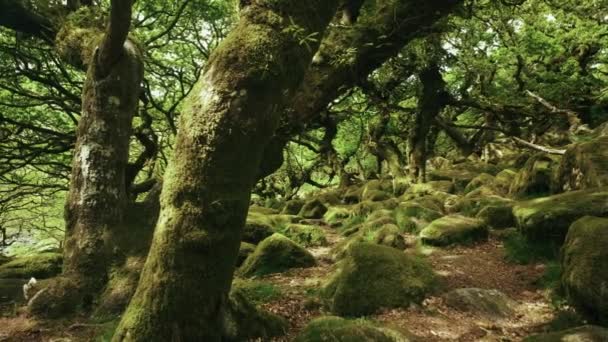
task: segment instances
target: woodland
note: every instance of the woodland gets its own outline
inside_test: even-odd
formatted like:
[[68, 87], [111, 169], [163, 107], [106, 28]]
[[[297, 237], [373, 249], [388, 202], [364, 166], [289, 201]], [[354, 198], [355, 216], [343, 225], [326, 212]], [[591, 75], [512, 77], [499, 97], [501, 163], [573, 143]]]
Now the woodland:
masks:
[[608, 341], [608, 0], [0, 0], [0, 341], [194, 342], [236, 341], [361, 342], [446, 341]]

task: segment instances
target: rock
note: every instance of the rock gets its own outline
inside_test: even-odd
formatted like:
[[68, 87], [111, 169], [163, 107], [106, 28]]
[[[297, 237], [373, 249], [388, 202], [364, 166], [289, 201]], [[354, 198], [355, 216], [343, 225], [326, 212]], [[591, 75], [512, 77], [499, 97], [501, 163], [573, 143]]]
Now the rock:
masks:
[[312, 225], [294, 224], [290, 224], [284, 231], [285, 235], [294, 241], [299, 244], [307, 247], [316, 246], [322, 246], [327, 245], [327, 240], [325, 234], [323, 230], [317, 226]]
[[373, 212], [384, 209], [394, 209], [400, 202], [396, 199], [391, 199], [381, 202], [377, 202], [365, 201], [353, 206], [352, 211], [353, 209], [353, 215], [363, 216], [368, 215]]
[[491, 175], [486, 173], [482, 173], [470, 181], [466, 186], [464, 190], [465, 195], [466, 194], [481, 187], [482, 186], [489, 186], [491, 189], [496, 181], [495, 177]]
[[575, 191], [557, 195], [520, 202], [513, 207], [513, 211], [516, 221], [518, 227], [522, 233], [528, 240], [541, 242], [546, 241], [551, 241], [561, 246], [570, 226], [573, 222], [582, 217], [587, 215], [598, 216], [608, 216], [608, 188], [603, 188]]
[[362, 190], [361, 199], [369, 197], [368, 193], [374, 191], [379, 191], [387, 193], [393, 193], [393, 184], [392, 180], [382, 179], [377, 179], [375, 180], [370, 180], [363, 186]]
[[461, 311], [470, 312], [495, 318], [506, 318], [511, 317], [515, 314], [516, 302], [503, 293], [497, 290], [493, 290], [474, 288], [461, 288], [449, 292], [443, 295], [446, 304], [451, 307]]
[[388, 193], [383, 191], [377, 190], [370, 190], [372, 191], [368, 191], [364, 192], [361, 198], [364, 201], [380, 202], [383, 201], [390, 199], [392, 196]]
[[62, 255], [58, 253], [42, 253], [34, 255], [19, 257], [0, 266], [0, 279], [5, 278], [11, 278], [28, 279], [32, 277], [39, 279], [49, 278], [61, 273], [62, 267]]
[[251, 216], [248, 218], [244, 227], [241, 240], [253, 244], [257, 244], [268, 237], [274, 234], [274, 230], [272, 226], [267, 223], [267, 221], [263, 220], [250, 219]]
[[399, 227], [395, 225], [391, 224], [386, 224], [375, 233], [373, 239], [373, 243], [389, 247], [395, 248], [399, 250], [404, 250], [407, 246], [404, 237], [400, 233]]
[[404, 202], [399, 205], [394, 211], [396, 223], [402, 231], [413, 232], [418, 232], [427, 226], [429, 223], [442, 216], [440, 212], [428, 208], [416, 203]]
[[513, 201], [509, 199], [499, 196], [493, 190], [483, 186], [467, 194], [463, 197], [456, 199], [455, 203], [452, 204], [447, 212], [452, 213], [460, 213], [467, 216], [475, 216], [485, 207], [491, 205], [498, 206], [513, 205]]
[[432, 195], [438, 192], [448, 193], [452, 193], [454, 190], [454, 183], [448, 180], [440, 180], [438, 181], [431, 181], [426, 183], [422, 183], [412, 184], [405, 193], [407, 194], [424, 195]]
[[256, 245], [249, 243], [245, 242], [241, 242], [238, 254], [237, 261], [237, 267], [241, 266], [246, 259], [250, 255], [255, 251]]
[[275, 209], [256, 205], [252, 205], [251, 207], [250, 205], [249, 212], [251, 212], [266, 215], [274, 215], [279, 213], [279, 211]]
[[310, 267], [316, 264], [314, 257], [305, 249], [283, 235], [276, 233], [263, 241], [257, 246], [255, 251], [245, 261], [239, 270], [240, 274], [247, 277], [256, 276], [286, 271], [291, 268], [306, 267]]
[[587, 216], [574, 222], [569, 229], [562, 251], [562, 274], [561, 279], [562, 287], [569, 301], [583, 313], [587, 315], [591, 321], [598, 322], [603, 325], [608, 325], [608, 218], [602, 218]]
[[504, 169], [495, 176], [496, 183], [496, 187], [500, 190], [500, 192], [504, 194], [508, 194], [511, 185], [514, 181], [517, 176], [517, 172], [511, 169]]
[[300, 216], [306, 219], [321, 219], [328, 209], [319, 199], [313, 199], [305, 204], [300, 211], [299, 216]]
[[419, 257], [406, 254], [395, 249], [370, 243], [357, 243], [352, 245], [339, 265], [339, 269], [324, 289], [323, 294], [328, 298], [331, 311], [336, 314], [343, 316], [358, 316], [372, 314], [381, 308], [406, 307], [412, 303], [419, 303], [435, 288], [436, 278], [432, 269], [425, 260]]
[[285, 319], [269, 313], [257, 308], [247, 300], [241, 291], [237, 289], [230, 292], [226, 307], [223, 311], [224, 319], [224, 328], [222, 341], [232, 341], [236, 342], [240, 341], [259, 340], [267, 341], [273, 337], [284, 335], [288, 328], [288, 324]]
[[369, 342], [407, 342], [412, 341], [408, 335], [392, 329], [384, 328], [363, 320], [349, 320], [334, 316], [323, 316], [315, 319], [308, 324], [300, 334], [296, 337], [295, 342]]
[[496, 229], [502, 229], [516, 226], [515, 225], [515, 219], [512, 208], [514, 204], [510, 203], [505, 203], [503, 204], [489, 205], [480, 210], [476, 216], [476, 218], [483, 220], [489, 227]]
[[444, 246], [456, 243], [470, 243], [482, 240], [486, 240], [488, 236], [488, 230], [487, 226], [483, 221], [466, 217], [459, 215], [450, 215], [438, 219], [432, 222], [420, 232], [420, 238], [423, 243], [438, 246]]
[[496, 175], [500, 170], [497, 166], [490, 164], [472, 161], [453, 165], [452, 168], [443, 170], [436, 170], [428, 173], [428, 177], [430, 181], [441, 180], [448, 180], [453, 182], [456, 187], [456, 190], [463, 190], [469, 182], [482, 173], [487, 173], [491, 175]]
[[608, 186], [608, 136], [604, 136], [591, 141], [578, 143], [570, 146], [562, 158], [556, 173], [555, 181], [553, 185], [554, 192], [559, 192], [588, 189]]
[[602, 327], [590, 325], [583, 326], [556, 332], [533, 335], [528, 337], [523, 340], [525, 342], [596, 342], [604, 342], [608, 341], [608, 329]]
[[346, 189], [343, 195], [343, 202], [346, 204], [353, 204], [357, 203], [361, 201], [361, 197], [363, 190], [363, 188], [359, 186], [355, 185], [353, 185]]
[[350, 217], [352, 212], [352, 208], [344, 206], [333, 206], [328, 208], [328, 211], [325, 213], [323, 218], [326, 223], [333, 225], [338, 224]]
[[509, 193], [514, 196], [523, 197], [541, 196], [549, 194], [551, 190], [552, 178], [552, 170], [557, 165], [558, 159], [557, 157], [541, 153], [538, 153], [529, 158], [529, 159], [517, 175], [510, 186]]
[[316, 194], [316, 198], [327, 207], [335, 205], [343, 204], [341, 199], [343, 195], [344, 190], [337, 188], [339, 189], [327, 190], [323, 192]]
[[297, 215], [305, 204], [305, 201], [300, 199], [294, 199], [286, 202], [284, 207], [281, 213], [284, 214], [293, 215]]

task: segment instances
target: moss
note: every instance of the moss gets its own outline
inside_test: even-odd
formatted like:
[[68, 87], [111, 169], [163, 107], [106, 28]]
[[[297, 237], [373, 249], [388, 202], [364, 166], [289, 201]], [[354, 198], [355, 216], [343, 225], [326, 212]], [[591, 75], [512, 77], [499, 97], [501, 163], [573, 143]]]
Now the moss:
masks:
[[404, 237], [400, 233], [400, 228], [393, 224], [387, 224], [383, 226], [377, 231], [373, 235], [372, 242], [376, 244], [385, 246], [395, 248], [399, 250], [404, 250], [407, 246]]
[[239, 273], [244, 276], [250, 277], [282, 272], [291, 268], [302, 267], [310, 267], [315, 265], [315, 259], [309, 252], [291, 240], [281, 234], [275, 233], [260, 243], [256, 248], [255, 252], [249, 256], [239, 270]]
[[249, 301], [255, 304], [267, 303], [277, 299], [282, 296], [281, 290], [271, 283], [262, 281], [236, 278], [233, 282], [232, 287], [233, 291], [239, 291]]
[[498, 173], [495, 177], [496, 182], [496, 186], [501, 192], [502, 193], [508, 193], [510, 186], [517, 176], [518, 173], [515, 170], [511, 169], [505, 169]]
[[407, 203], [407, 202], [399, 205], [394, 211], [396, 223], [402, 231], [413, 232], [418, 232], [428, 225], [429, 223], [442, 216], [441, 213], [435, 210], [427, 208], [417, 203]]
[[388, 193], [383, 191], [377, 190], [371, 190], [373, 191], [368, 191], [363, 193], [362, 198], [362, 200], [365, 201], [379, 202], [387, 200], [391, 198], [392, 196]]
[[294, 241], [299, 244], [307, 247], [314, 246], [322, 246], [327, 245], [327, 241], [324, 230], [317, 226], [297, 224], [290, 224], [282, 233]]
[[305, 204], [299, 212], [299, 216], [308, 219], [321, 219], [328, 209], [319, 199], [313, 199]]
[[582, 312], [586, 314], [592, 322], [597, 322], [603, 325], [608, 325], [608, 249], [608, 219], [586, 216], [573, 223], [569, 231], [562, 249], [562, 286], [569, 301]]
[[513, 212], [519, 229], [526, 238], [532, 241], [552, 241], [557, 244], [562, 244], [570, 226], [573, 222], [582, 217], [587, 215], [600, 216], [608, 216], [608, 188], [594, 189], [575, 191], [557, 195], [520, 202], [513, 207]]
[[476, 162], [467, 162], [453, 165], [452, 168], [444, 170], [436, 170], [429, 173], [428, 176], [429, 180], [433, 181], [438, 180], [448, 180], [453, 182], [457, 191], [463, 190], [469, 182], [470, 182], [481, 173], [486, 173], [491, 175], [495, 175], [501, 170], [494, 165]]
[[346, 189], [343, 195], [343, 202], [347, 204], [353, 204], [357, 203], [361, 201], [361, 196], [363, 192], [363, 188], [359, 186], [355, 185], [350, 187]]
[[425, 195], [430, 195], [434, 194], [438, 192], [450, 193], [454, 191], [454, 184], [450, 181], [444, 180], [446, 181], [432, 181], [425, 183], [412, 184], [404, 194]]
[[487, 239], [488, 235], [488, 229], [483, 221], [465, 217], [458, 215], [451, 215], [440, 218], [434, 221], [420, 232], [420, 238], [423, 243], [438, 246], [444, 246], [456, 243], [470, 243]]
[[265, 215], [274, 215], [279, 213], [279, 211], [273, 208], [266, 207], [255, 205], [251, 205], [248, 212], [253, 213]]
[[36, 255], [21, 257], [0, 265], [0, 278], [14, 278], [29, 279], [31, 276], [39, 279], [49, 278], [61, 273], [62, 267], [62, 255], [58, 253], [42, 253]]
[[323, 293], [329, 300], [331, 311], [339, 315], [350, 316], [358, 316], [372, 314], [381, 308], [406, 307], [410, 304], [420, 302], [434, 289], [436, 278], [430, 266], [420, 257], [409, 255], [392, 248], [369, 243], [356, 243], [349, 248], [345, 259], [341, 261], [340, 268], [325, 288]]
[[82, 306], [83, 302], [82, 293], [79, 287], [79, 280], [66, 277], [57, 277], [51, 279], [45, 284], [43, 289], [36, 294], [30, 301], [27, 308], [29, 314], [38, 317], [55, 319], [66, 316], [84, 308]]
[[483, 220], [489, 227], [496, 229], [502, 229], [516, 226], [515, 225], [515, 219], [512, 208], [513, 204], [509, 203], [503, 203], [505, 204], [491, 205], [486, 206], [477, 213], [476, 218]]
[[397, 203], [392, 200], [388, 200], [390, 201], [379, 202], [365, 201], [358, 204], [353, 207], [353, 215], [366, 216], [375, 211], [386, 209], [390, 209], [396, 207]]
[[475, 216], [484, 208], [490, 205], [495, 206], [512, 205], [513, 201], [509, 199], [496, 195], [492, 190], [485, 187], [481, 187], [469, 193], [464, 197], [459, 198], [454, 202], [450, 208], [450, 213], [460, 213], [467, 216]]
[[237, 267], [242, 265], [249, 255], [250, 255], [255, 251], [256, 247], [256, 245], [249, 243], [245, 242], [241, 242], [237, 259]]
[[385, 328], [379, 327], [371, 322], [360, 319], [354, 320], [348, 320], [343, 318], [332, 316], [323, 316], [315, 319], [308, 324], [300, 334], [296, 337], [295, 342], [335, 342], [339, 341], [358, 342], [366, 342], [370, 341], [383, 342], [405, 342], [410, 341], [406, 334]]
[[286, 202], [284, 207], [282, 211], [283, 214], [296, 215], [300, 212], [306, 201], [298, 199], [294, 199]]
[[608, 340], [608, 329], [597, 326], [587, 325], [566, 330], [548, 333], [533, 335], [528, 337], [523, 340], [525, 342], [544, 342], [567, 341], [579, 341], [600, 342]]
[[608, 186], [608, 137], [604, 136], [590, 141], [576, 144], [569, 147], [563, 157], [557, 170], [553, 187], [553, 192], [558, 192], [587, 189]]
[[482, 186], [490, 186], [494, 184], [496, 179], [495, 178], [495, 177], [486, 173], [482, 173], [470, 181], [466, 186], [464, 190], [465, 195], [466, 194], [481, 187]]
[[226, 305], [223, 312], [223, 332], [222, 341], [236, 342], [254, 340], [268, 340], [274, 337], [285, 335], [288, 325], [286, 320], [280, 317], [266, 312], [257, 308], [246, 299], [246, 292], [236, 287], [230, 294]]
[[242, 240], [249, 243], [256, 244], [260, 242], [274, 233], [274, 228], [269, 224], [269, 220], [265, 217], [261, 216], [252, 216], [250, 215], [247, 219], [246, 223], [243, 229]]
[[341, 223], [347, 219], [351, 216], [352, 210], [350, 207], [342, 206], [333, 206], [328, 208], [328, 210], [324, 216], [324, 220], [331, 225], [335, 225]]
[[531, 157], [517, 175], [510, 186], [509, 193], [514, 196], [523, 197], [536, 197], [549, 194], [551, 190], [552, 174], [552, 170], [556, 163], [556, 157], [540, 153]]
[[[505, 253], [505, 258], [510, 262], [521, 264], [529, 264], [537, 262], [541, 262], [555, 259], [559, 250], [559, 246], [554, 244], [550, 241], [530, 241], [523, 236], [520, 232], [516, 230], [507, 234], [503, 237], [503, 241]], [[505, 231], [509, 232], [509, 228]]]

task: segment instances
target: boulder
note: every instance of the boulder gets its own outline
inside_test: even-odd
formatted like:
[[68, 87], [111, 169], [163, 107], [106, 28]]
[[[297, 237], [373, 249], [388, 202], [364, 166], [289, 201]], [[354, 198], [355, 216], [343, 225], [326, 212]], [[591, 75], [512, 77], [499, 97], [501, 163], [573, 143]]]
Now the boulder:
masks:
[[340, 262], [338, 270], [324, 289], [323, 293], [328, 299], [330, 308], [333, 313], [343, 316], [358, 316], [372, 314], [381, 308], [406, 307], [411, 304], [420, 302], [434, 289], [436, 282], [436, 276], [427, 262], [420, 257], [406, 254], [393, 248], [369, 243], [356, 243], [349, 248], [345, 258]]
[[608, 186], [608, 136], [602, 136], [602, 137], [585, 142], [578, 143], [570, 146], [562, 158], [556, 173], [555, 180], [553, 187], [554, 192], [560, 192], [578, 190]]
[[496, 229], [501, 229], [513, 227], [515, 226], [515, 219], [512, 208], [514, 204], [510, 203], [504, 203], [491, 205], [486, 206], [477, 213], [476, 218], [483, 220], [489, 227]]
[[608, 188], [603, 188], [575, 191], [557, 195], [520, 202], [513, 207], [513, 213], [515, 217], [518, 228], [527, 239], [531, 241], [549, 241], [554, 242], [561, 246], [570, 226], [573, 222], [582, 217], [587, 215], [598, 216], [608, 216]]
[[504, 169], [495, 176], [495, 187], [499, 189], [502, 194], [508, 194], [511, 185], [514, 181], [518, 174], [515, 170], [509, 169]]
[[566, 296], [573, 305], [578, 308], [580, 312], [586, 314], [590, 320], [608, 326], [608, 218], [602, 218], [587, 216], [574, 222], [569, 229], [565, 242], [562, 248], [562, 258], [561, 262], [562, 268], [561, 284]]
[[297, 215], [300, 211], [306, 202], [304, 200], [298, 199], [294, 199], [286, 202], [284, 207], [282, 211], [282, 214], [295, 215]]
[[432, 181], [439, 180], [448, 180], [453, 182], [457, 190], [463, 190], [469, 182], [482, 173], [487, 173], [491, 175], [496, 175], [500, 170], [497, 166], [490, 164], [472, 161], [453, 165], [450, 169], [438, 170], [432, 171], [428, 173], [428, 179]]
[[524, 167], [520, 170], [510, 186], [509, 193], [511, 195], [519, 197], [536, 197], [549, 194], [551, 190], [552, 180], [552, 171], [558, 164], [558, 157], [542, 153], [538, 153], [529, 158]]
[[223, 314], [224, 330], [222, 335], [222, 341], [232, 341], [236, 342], [241, 341], [260, 340], [267, 341], [274, 337], [284, 335], [288, 328], [288, 324], [286, 320], [280, 317], [257, 308], [247, 300], [243, 293], [238, 289], [234, 289], [229, 295], [228, 300], [222, 313]]
[[461, 311], [468, 312], [484, 316], [488, 316], [494, 318], [505, 318], [512, 317], [515, 313], [517, 303], [505, 294], [497, 290], [493, 290], [474, 288], [462, 288], [450, 291], [442, 296], [446, 304], [451, 307]]
[[361, 197], [362, 201], [366, 201], [379, 202], [384, 201], [389, 199], [393, 196], [392, 195], [386, 192], [379, 190], [372, 190], [368, 191], [365, 191]]
[[41, 253], [35, 255], [20, 257], [14, 259], [4, 264], [0, 265], [0, 278], [11, 278], [28, 279], [34, 277], [40, 279], [50, 278], [62, 272], [62, 255], [58, 253]]
[[397, 225], [402, 231], [413, 232], [418, 232], [427, 226], [429, 223], [442, 216], [442, 215], [439, 211], [425, 207], [417, 203], [407, 202], [403, 202], [394, 210], [395, 220]]
[[361, 201], [361, 197], [363, 190], [363, 188], [357, 185], [353, 185], [353, 186], [348, 187], [345, 191], [342, 198], [344, 203], [347, 204], [353, 204], [357, 203]]
[[478, 175], [467, 184], [464, 190], [465, 195], [466, 194], [481, 187], [482, 186], [488, 186], [493, 189], [494, 184], [496, 181], [495, 177], [491, 175], [486, 173], [481, 173], [483, 174]]
[[449, 210], [446, 208], [447, 213], [460, 213], [467, 216], [475, 216], [485, 207], [491, 205], [496, 205], [500, 206], [505, 205], [513, 205], [513, 201], [496, 194], [494, 190], [484, 186], [472, 191], [464, 196], [456, 199], [455, 202], [450, 205]]
[[393, 198], [385, 201], [380, 202], [364, 201], [352, 207], [353, 215], [364, 216], [368, 215], [374, 211], [386, 209], [390, 210], [395, 208], [399, 204], [398, 200]]
[[423, 183], [412, 184], [404, 194], [412, 194], [421, 196], [426, 195], [432, 195], [438, 192], [448, 193], [452, 193], [454, 190], [454, 183], [448, 180], [441, 180], [437, 181], [431, 181]]
[[267, 220], [256, 217], [249, 216], [244, 227], [241, 240], [252, 244], [256, 244], [260, 242], [273, 234], [274, 230]]
[[256, 245], [249, 243], [245, 242], [241, 242], [238, 254], [237, 261], [237, 267], [242, 265], [249, 255], [250, 255], [255, 251]]
[[524, 339], [523, 342], [604, 342], [608, 341], [608, 329], [602, 327], [590, 325], [586, 325], [580, 327], [554, 332], [539, 334], [530, 336]]
[[393, 224], [386, 224], [376, 232], [373, 236], [373, 243], [402, 250], [404, 250], [407, 246], [406, 242], [404, 238], [400, 233], [400, 228]]
[[370, 322], [362, 320], [349, 320], [334, 316], [323, 316], [315, 319], [308, 324], [300, 334], [296, 337], [295, 342], [368, 342], [372, 341], [377, 342], [407, 342], [412, 341], [407, 334], [394, 330], [375, 325]]
[[432, 222], [420, 232], [420, 238], [423, 243], [436, 246], [444, 246], [457, 243], [470, 243], [482, 240], [486, 240], [488, 236], [488, 230], [487, 226], [483, 221], [458, 215], [450, 215], [438, 219]]
[[294, 241], [299, 244], [307, 247], [314, 246], [323, 246], [327, 244], [327, 240], [324, 231], [320, 227], [312, 225], [294, 224], [290, 224], [283, 232], [285, 235]]
[[240, 274], [247, 277], [258, 276], [274, 273], [282, 272], [292, 268], [305, 267], [310, 267], [316, 264], [314, 257], [305, 249], [283, 235], [276, 233], [260, 243], [255, 250], [245, 261], [239, 270]]
[[350, 217], [352, 213], [352, 208], [347, 206], [331, 206], [324, 215], [323, 220], [329, 224], [334, 225], [338, 224], [342, 222]]
[[319, 199], [314, 199], [304, 204], [299, 213], [299, 217], [300, 216], [306, 219], [321, 219], [328, 209]]

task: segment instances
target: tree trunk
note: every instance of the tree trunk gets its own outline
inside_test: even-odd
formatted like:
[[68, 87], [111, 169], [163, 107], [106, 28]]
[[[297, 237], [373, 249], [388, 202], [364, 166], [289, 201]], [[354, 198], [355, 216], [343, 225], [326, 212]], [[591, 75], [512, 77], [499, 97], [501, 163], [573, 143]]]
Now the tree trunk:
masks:
[[316, 48], [314, 42], [301, 40], [314, 34], [319, 38], [336, 11], [338, 1], [259, 0], [241, 10], [241, 19], [235, 28], [210, 57], [203, 75], [193, 90], [184, 108], [173, 156], [165, 176], [161, 200], [161, 211], [149, 255], [142, 272], [137, 290], [119, 325], [113, 341], [221, 341], [225, 325], [223, 312], [230, 288], [252, 188], [258, 175], [263, 152], [278, 123], [283, 101], [290, 96], [300, 82]]
[[[140, 84], [143, 78], [142, 56], [136, 44], [127, 39], [130, 23], [132, 1], [113, 0], [109, 25], [99, 47], [88, 64], [88, 70], [83, 92], [83, 112], [79, 123], [69, 191], [65, 210], [66, 230], [63, 279], [51, 285], [45, 295], [37, 296], [30, 305], [31, 312], [54, 316], [81, 307], [87, 310], [106, 283], [112, 256], [112, 236], [122, 225], [122, 221], [128, 201], [125, 173], [129, 156], [129, 145], [131, 133], [131, 122], [137, 108]], [[60, 309], [64, 312], [53, 312], [53, 301], [71, 302]], [[61, 289], [69, 283], [69, 289]], [[64, 291], [77, 292], [68, 294]]]
[[422, 93], [415, 119], [414, 126], [410, 133], [408, 141], [408, 163], [410, 175], [415, 182], [425, 182], [426, 178], [427, 142], [427, 136], [434, 120], [445, 105], [446, 101], [445, 90], [445, 83], [441, 75], [438, 65], [432, 64], [421, 72], [419, 76], [423, 87]]

